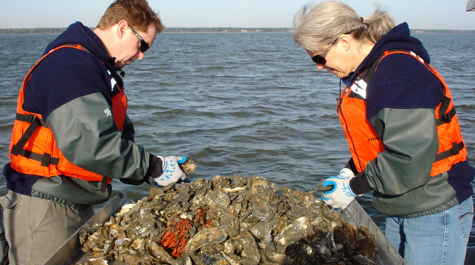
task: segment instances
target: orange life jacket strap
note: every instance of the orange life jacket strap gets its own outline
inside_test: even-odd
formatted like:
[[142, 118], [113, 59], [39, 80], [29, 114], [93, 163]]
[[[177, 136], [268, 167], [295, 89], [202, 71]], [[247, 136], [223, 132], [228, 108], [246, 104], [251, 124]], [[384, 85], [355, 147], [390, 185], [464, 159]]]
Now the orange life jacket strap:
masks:
[[58, 165], [59, 163], [59, 158], [51, 157], [51, 154], [44, 153], [43, 155], [36, 153], [23, 149], [19, 152], [19, 155], [36, 161], [40, 161], [41, 162], [41, 166], [46, 167], [47, 167], [52, 164], [53, 165]]
[[15, 156], [19, 154], [23, 148], [35, 131], [40, 125], [41, 124], [38, 118], [34, 115], [28, 115], [28, 116], [25, 120], [30, 123], [30, 125], [17, 143], [13, 145], [11, 152]]
[[30, 123], [30, 124], [20, 139], [12, 148], [11, 153], [16, 156], [18, 155], [41, 162], [41, 166], [48, 167], [50, 164], [57, 165], [59, 164], [59, 158], [51, 157], [51, 154], [45, 153], [43, 155], [24, 149], [25, 145], [36, 130], [40, 126], [46, 127], [45, 122], [34, 115], [30, 114], [31, 115], [21, 114], [17, 113], [16, 118], [17, 120]]
[[28, 114], [24, 114], [16, 113], [16, 120], [22, 121], [24, 122], [31, 123], [33, 120], [37, 119], [41, 127], [47, 127], [46, 124], [43, 119], [38, 119], [37, 118], [35, 115]]
[[447, 150], [437, 154], [436, 158], [434, 163], [445, 159], [452, 156], [458, 155], [461, 149], [462, 150], [464, 147], [464, 142], [457, 143], [455, 142], [453, 143], [452, 144], [452, 149]]
[[453, 117], [455, 116], [456, 112], [455, 107], [451, 109], [448, 113], [445, 113], [450, 105], [451, 99], [445, 96], [444, 96], [439, 109], [439, 118], [435, 121], [437, 122], [437, 126], [447, 123], [450, 123]]

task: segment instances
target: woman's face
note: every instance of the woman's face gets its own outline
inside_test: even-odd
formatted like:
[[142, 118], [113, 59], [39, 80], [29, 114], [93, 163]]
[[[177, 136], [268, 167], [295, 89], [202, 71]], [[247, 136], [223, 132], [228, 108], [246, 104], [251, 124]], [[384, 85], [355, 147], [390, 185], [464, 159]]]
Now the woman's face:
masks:
[[321, 70], [325, 69], [334, 74], [339, 78], [343, 78], [348, 76], [355, 71], [364, 58], [365, 55], [360, 54], [357, 49], [357, 44], [353, 38], [348, 34], [344, 34], [333, 44], [323, 46], [323, 50], [318, 52], [307, 51], [310, 56], [314, 57], [318, 55], [322, 55], [327, 49], [327, 51], [324, 57], [326, 64], [316, 63], [317, 70]]

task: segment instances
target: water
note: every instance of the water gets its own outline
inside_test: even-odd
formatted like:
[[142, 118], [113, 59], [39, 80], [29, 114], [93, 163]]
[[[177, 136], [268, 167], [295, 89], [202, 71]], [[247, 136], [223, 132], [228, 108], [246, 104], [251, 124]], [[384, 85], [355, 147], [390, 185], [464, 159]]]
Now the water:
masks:
[[[203, 178], [210, 179], [217, 175], [243, 174], [247, 176], [259, 175], [300, 190], [311, 191], [324, 178], [334, 175], [344, 166], [350, 157], [348, 147], [335, 110], [335, 100], [339, 93], [339, 80], [333, 75], [324, 71], [319, 73], [304, 50], [292, 42], [291, 33], [168, 33], [158, 35], [154, 45], [146, 54], [145, 59], [125, 68], [125, 91], [129, 100], [129, 114], [135, 125], [137, 143], [146, 147], [152, 153], [158, 155], [185, 155], [193, 159], [198, 165], [191, 179]], [[451, 88], [472, 165], [475, 165], [475, 107], [474, 103], [475, 79], [475, 53], [472, 45], [475, 41], [475, 34], [413, 34], [424, 43], [432, 57], [432, 65], [438, 69]], [[45, 46], [58, 35], [0, 35], [0, 114], [0, 166], [8, 162], [8, 150], [18, 92], [25, 74], [40, 57]], [[127, 188], [129, 197], [133, 199], [141, 198], [148, 195], [150, 185], [130, 186], [114, 180], [113, 184], [115, 191]], [[370, 193], [357, 199], [380, 228], [384, 229], [384, 217], [372, 207]], [[4, 178], [0, 176], [0, 196], [7, 192]], [[96, 211], [103, 206], [97, 205]]]

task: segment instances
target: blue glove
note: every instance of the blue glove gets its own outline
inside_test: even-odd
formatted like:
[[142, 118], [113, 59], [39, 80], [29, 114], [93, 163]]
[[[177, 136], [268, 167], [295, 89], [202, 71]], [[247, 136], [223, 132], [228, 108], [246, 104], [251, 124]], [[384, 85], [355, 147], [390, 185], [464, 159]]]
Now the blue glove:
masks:
[[187, 157], [181, 156], [176, 157], [172, 156], [164, 157], [158, 156], [162, 161], [162, 167], [163, 173], [158, 177], [154, 178], [151, 184], [156, 186], [163, 187], [168, 185], [172, 183], [182, 182], [183, 181], [187, 181], [187, 177], [180, 167], [179, 165], [184, 163], [188, 160]]
[[327, 179], [323, 183], [323, 187], [334, 186], [331, 190], [323, 192], [321, 196], [322, 201], [328, 205], [335, 209], [343, 210], [355, 199], [356, 195], [351, 189], [349, 183], [350, 179], [354, 177], [353, 172], [349, 169], [345, 168], [340, 171], [340, 174], [337, 176], [333, 176]]

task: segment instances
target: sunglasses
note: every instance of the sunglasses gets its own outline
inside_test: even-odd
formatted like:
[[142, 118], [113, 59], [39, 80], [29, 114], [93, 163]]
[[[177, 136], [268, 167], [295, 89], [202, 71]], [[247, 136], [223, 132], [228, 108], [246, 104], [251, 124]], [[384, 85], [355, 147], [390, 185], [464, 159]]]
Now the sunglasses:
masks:
[[313, 62], [317, 64], [324, 65], [326, 64], [326, 60], [325, 57], [331, 48], [338, 40], [338, 37], [334, 42], [330, 44], [327, 48], [321, 55], [317, 55], [312, 57]]
[[143, 54], [144, 53], [149, 49], [149, 46], [139, 34], [131, 27], [129, 27], [139, 40], [140, 42], [140, 50]]

